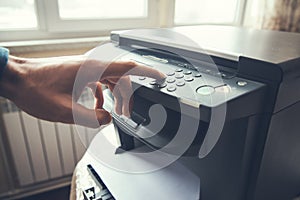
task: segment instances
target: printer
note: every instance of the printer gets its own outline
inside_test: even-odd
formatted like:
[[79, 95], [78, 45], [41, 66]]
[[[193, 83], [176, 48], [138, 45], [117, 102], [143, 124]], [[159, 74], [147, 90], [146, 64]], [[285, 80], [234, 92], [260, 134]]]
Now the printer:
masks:
[[[204, 25], [206, 26], [191, 26], [161, 29], [147, 29], [111, 32], [111, 48], [122, 52], [120, 59], [131, 60], [165, 73], [167, 78], [160, 82], [147, 77], [131, 76], [134, 93], [134, 102], [130, 119], [113, 114], [114, 122], [120, 143], [116, 157], [127, 157], [121, 161], [125, 169], [131, 151], [146, 156], [157, 152], [168, 155], [165, 159], [146, 158], [147, 162], [160, 167], [153, 170], [145, 166], [145, 177], [135, 174], [131, 176], [139, 176], [139, 187], [151, 179], [152, 183], [169, 193], [186, 190], [186, 198], [182, 197], [178, 199], [225, 200], [291, 200], [300, 195], [300, 73], [300, 34], [274, 31], [248, 29], [239, 27]], [[128, 182], [122, 186], [130, 193], [135, 193], [134, 188], [129, 186], [135, 182], [124, 168], [125, 176], [107, 175], [108, 171], [98, 167], [95, 171], [115, 198], [118, 190], [111, 182], [111, 178], [123, 183], [127, 176]], [[181, 189], [167, 187], [165, 182], [168, 177], [161, 174], [170, 174], [180, 168], [183, 173], [177, 172], [172, 177], [179, 175], [171, 182], [182, 181]], [[146, 176], [156, 171], [162, 173], [152, 178]], [[110, 101], [111, 95], [107, 93], [105, 101]], [[157, 197], [155, 199], [177, 199], [175, 198]], [[138, 151], [143, 145], [147, 150]], [[169, 166], [179, 166], [176, 170]], [[143, 173], [135, 165], [139, 174]], [[189, 196], [195, 191], [194, 197]]]

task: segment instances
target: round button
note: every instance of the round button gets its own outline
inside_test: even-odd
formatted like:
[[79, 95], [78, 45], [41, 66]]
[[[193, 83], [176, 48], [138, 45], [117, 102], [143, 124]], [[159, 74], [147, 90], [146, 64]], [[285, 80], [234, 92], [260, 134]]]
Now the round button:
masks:
[[185, 82], [183, 81], [177, 81], [176, 84], [178, 86], [184, 86], [185, 84]]
[[166, 83], [162, 83], [157, 85], [159, 89], [160, 88], [163, 88], [167, 86], [167, 84]]
[[175, 75], [175, 72], [169, 72], [168, 71], [167, 76], [171, 76]]
[[203, 76], [199, 73], [195, 73], [193, 76], [197, 78]]
[[156, 81], [152, 81], [148, 84], [152, 85], [156, 85], [158, 83]]
[[182, 74], [177, 74], [175, 77], [175, 78], [180, 79], [184, 77], [184, 75]]
[[166, 89], [170, 92], [172, 92], [176, 90], [176, 87], [174, 86], [170, 86]]
[[223, 73], [220, 75], [224, 78], [228, 77], [227, 76], [227, 74]]
[[245, 81], [239, 80], [238, 82], [237, 80], [237, 85], [241, 87], [243, 87], [247, 85], [248, 83]]
[[167, 83], [174, 83], [175, 81], [175, 79], [170, 77], [171, 78], [168, 78], [166, 79]]
[[174, 71], [178, 72], [182, 72], [184, 70], [179, 68]]
[[190, 71], [186, 71], [182, 73], [186, 74], [184, 75], [189, 75], [193, 73]]
[[194, 78], [192, 77], [187, 77], [186, 76], [185, 81], [190, 82], [194, 80]]
[[202, 86], [197, 88], [196, 92], [201, 95], [212, 95], [210, 94], [214, 93], [215, 90], [214, 87], [206, 85], [207, 86]]
[[139, 77], [139, 80], [145, 80], [147, 78], [145, 77]]

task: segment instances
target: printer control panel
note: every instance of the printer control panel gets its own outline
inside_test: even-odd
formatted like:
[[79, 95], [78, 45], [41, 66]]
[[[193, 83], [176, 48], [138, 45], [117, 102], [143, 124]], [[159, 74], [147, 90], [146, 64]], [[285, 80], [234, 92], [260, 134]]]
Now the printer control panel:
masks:
[[186, 62], [182, 62], [171, 59], [158, 57], [157, 56], [141, 54], [131, 52], [122, 58], [122, 60], [131, 60], [143, 65], [159, 70], [167, 76], [164, 82], [158, 82], [151, 78], [140, 76], [132, 76], [131, 80], [139, 86], [144, 86], [171, 96], [176, 97], [180, 101], [194, 107], [198, 107], [202, 105], [209, 107], [214, 107], [220, 105], [240, 96], [251, 92], [263, 87], [264, 84], [241, 78], [235, 76], [235, 74], [222, 71], [219, 71], [217, 66], [209, 68], [203, 65], [196, 66]]
[[[198, 63], [194, 61], [190, 62], [181, 58], [177, 59], [161, 54], [154, 54], [136, 51], [124, 50], [124, 55], [119, 59], [126, 61], [130, 60], [150, 68], [156, 69], [166, 75], [165, 80], [160, 81], [144, 76], [130, 76], [134, 92], [135, 98], [131, 118], [120, 116], [113, 112], [112, 114], [116, 127], [117, 127], [122, 150], [131, 150], [135, 146], [133, 138], [136, 138], [146, 144], [155, 149], [161, 148], [169, 142], [175, 136], [176, 132], [177, 123], [184, 119], [189, 123], [198, 122], [200, 117], [201, 126], [199, 130], [202, 134], [197, 134], [198, 140], [191, 148], [191, 152], [195, 153], [200, 148], [202, 139], [205, 135], [206, 129], [210, 123], [211, 117], [211, 113], [221, 109], [227, 120], [239, 118], [250, 115], [259, 109], [265, 92], [266, 85], [262, 83], [240, 77], [235, 74], [233, 70], [224, 70], [225, 67], [219, 66], [213, 63]], [[156, 104], [163, 107], [166, 113], [165, 123], [161, 125], [157, 125], [151, 115], [150, 108]], [[111, 95], [107, 94], [105, 99], [113, 99]], [[156, 130], [159, 126], [162, 130]], [[252, 102], [246, 105], [245, 102]], [[243, 112], [239, 111], [243, 108]]]

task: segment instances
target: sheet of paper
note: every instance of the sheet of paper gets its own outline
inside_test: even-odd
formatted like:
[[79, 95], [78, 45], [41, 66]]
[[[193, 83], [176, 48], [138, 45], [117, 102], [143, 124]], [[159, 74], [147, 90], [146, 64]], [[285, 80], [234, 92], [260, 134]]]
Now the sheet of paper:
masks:
[[[111, 137], [115, 135], [113, 125], [112, 125], [96, 135], [83, 159], [84, 162], [92, 164], [95, 169], [114, 197], [118, 200], [128, 199], [133, 200], [154, 200], [152, 199], [177, 200], [187, 199], [192, 200], [198, 200], [200, 196], [200, 178], [193, 173], [187, 168], [178, 162], [174, 162], [164, 167], [156, 166], [160, 164], [160, 162], [154, 162], [150, 159], [146, 159], [138, 153], [134, 154], [126, 152], [119, 154], [115, 154], [116, 147]], [[136, 172], [134, 170], [136, 166], [139, 166]], [[131, 166], [133, 170], [128, 170]], [[144, 145], [142, 148], [147, 148]], [[150, 169], [157, 169], [155, 170], [148, 170]], [[144, 150], [140, 152], [145, 152], [145, 149]], [[145, 169], [143, 173], [143, 168]]]

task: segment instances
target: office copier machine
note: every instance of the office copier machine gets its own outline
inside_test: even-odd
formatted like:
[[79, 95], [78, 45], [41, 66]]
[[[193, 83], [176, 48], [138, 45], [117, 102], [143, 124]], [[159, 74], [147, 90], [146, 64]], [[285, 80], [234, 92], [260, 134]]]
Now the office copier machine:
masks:
[[[159, 81], [143, 76], [131, 76], [134, 93], [134, 101], [131, 119], [126, 119], [113, 113], [114, 123], [117, 127], [120, 143], [121, 155], [131, 151], [141, 145], [145, 145], [153, 151], [160, 151], [167, 154], [177, 156], [175, 160], [200, 179], [199, 196], [195, 199], [208, 200], [291, 200], [300, 195], [300, 91], [300, 34], [222, 26], [192, 26], [167, 29], [149, 29], [111, 32], [111, 46], [124, 52], [121, 57], [125, 60], [132, 60], [143, 65], [159, 70], [166, 74], [166, 80]], [[113, 195], [115, 188], [108, 188]], [[104, 178], [103, 182], [110, 182]], [[157, 178], [157, 185], [161, 180]]]

